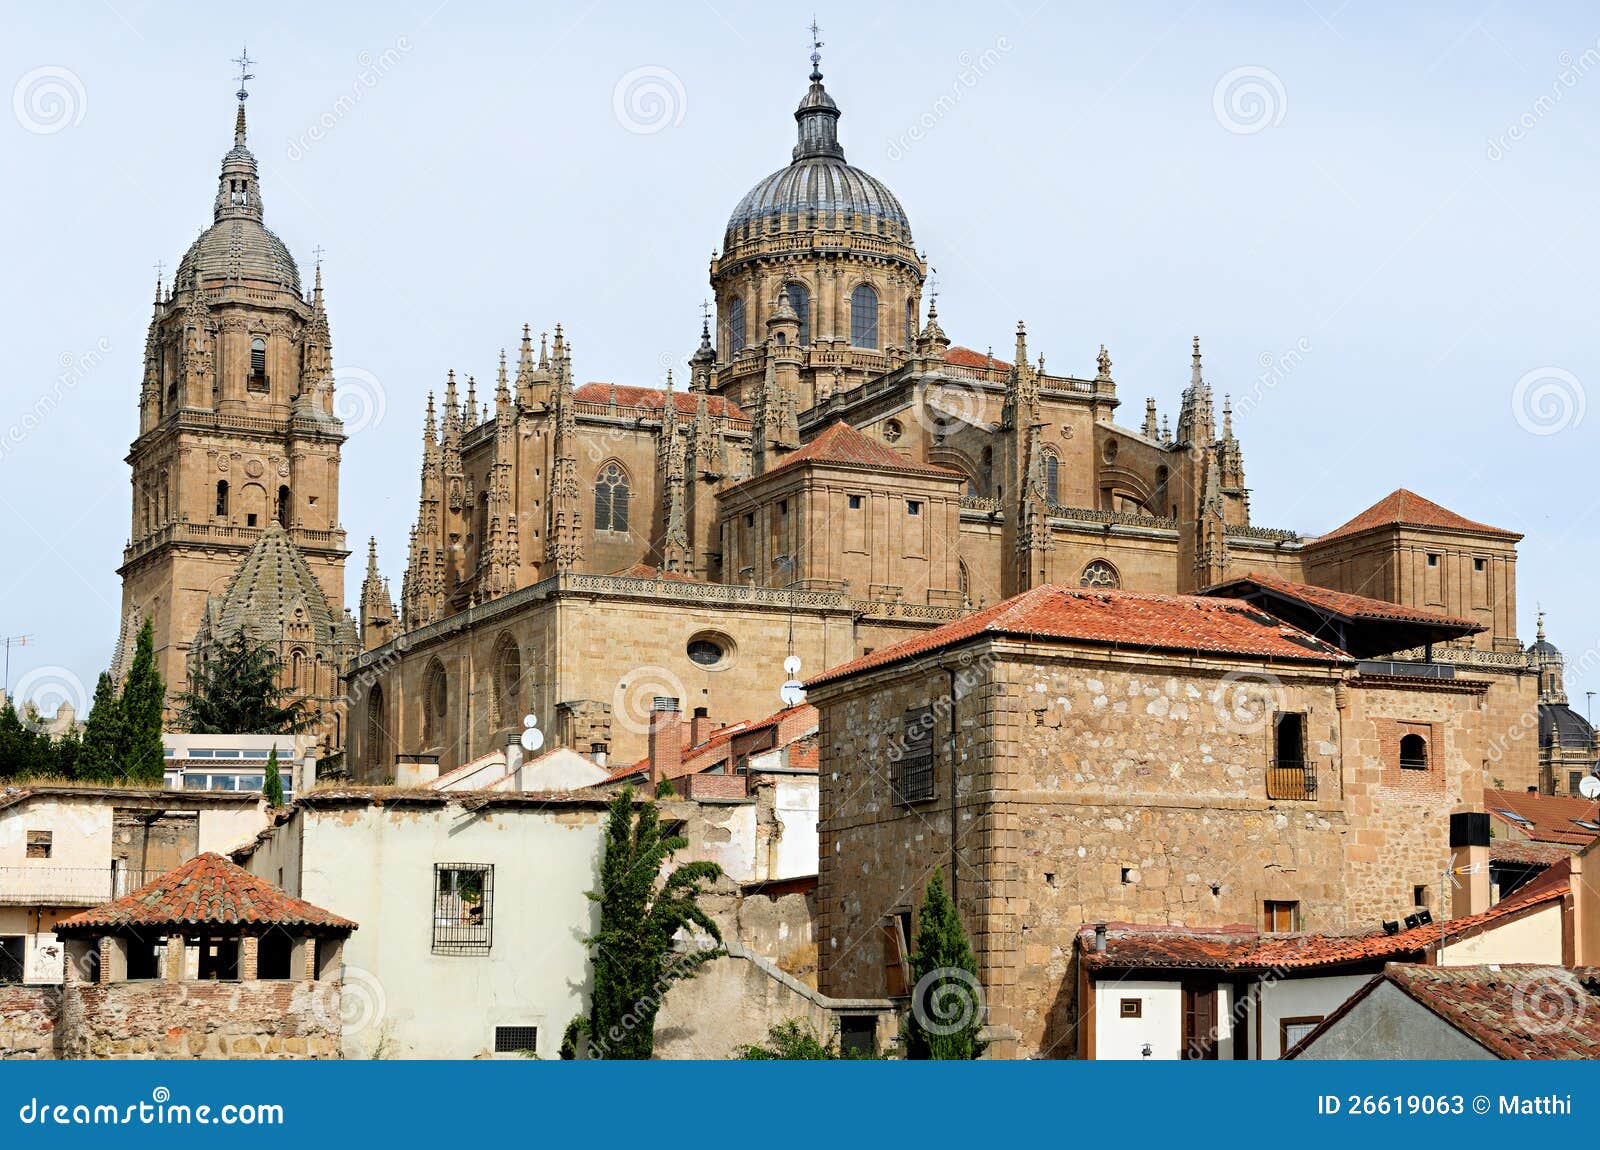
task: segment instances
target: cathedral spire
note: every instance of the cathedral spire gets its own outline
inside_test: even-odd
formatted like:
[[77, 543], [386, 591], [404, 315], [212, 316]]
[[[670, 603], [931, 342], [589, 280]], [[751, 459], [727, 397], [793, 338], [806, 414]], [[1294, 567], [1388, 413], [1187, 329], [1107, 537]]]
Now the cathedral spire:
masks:
[[555, 370], [553, 460], [549, 490], [546, 552], [547, 574], [573, 572], [583, 562], [582, 523], [582, 497], [577, 475], [577, 438], [571, 366], [561, 326], [557, 323], [554, 344], [554, 366]]
[[256, 160], [247, 145], [245, 102], [248, 97], [247, 82], [254, 78], [247, 68], [254, 63], [244, 50], [234, 61], [239, 67], [239, 71], [233, 148], [224, 156], [214, 208], [215, 220], [246, 218], [261, 222], [262, 214]]

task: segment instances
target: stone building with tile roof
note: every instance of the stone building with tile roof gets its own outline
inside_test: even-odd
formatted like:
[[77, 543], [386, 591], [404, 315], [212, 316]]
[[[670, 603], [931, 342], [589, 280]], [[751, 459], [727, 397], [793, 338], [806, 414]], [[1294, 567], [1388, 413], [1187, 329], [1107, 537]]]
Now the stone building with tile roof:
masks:
[[[352, 762], [358, 777], [389, 778], [398, 756], [436, 755], [443, 770], [501, 748], [529, 710], [559, 742], [628, 762], [642, 755], [651, 698], [660, 695], [737, 720], [769, 713], [790, 652], [811, 674], [1041, 585], [1062, 584], [1183, 595], [1255, 574], [1466, 621], [1431, 653], [1497, 675], [1495, 705], [1508, 725], [1533, 694], [1515, 627], [1515, 533], [1472, 521], [1402, 489], [1323, 537], [1253, 523], [1240, 441], [1218, 369], [1191, 343], [1180, 406], [1164, 420], [1152, 399], [1126, 423], [1110, 353], [1104, 348], [1079, 370], [1049, 369], [1021, 323], [1000, 355], [956, 345], [945, 332], [905, 200], [845, 156], [841, 109], [816, 62], [803, 90], [787, 162], [738, 198], [708, 271], [713, 300], [683, 374], [663, 387], [581, 381], [572, 326], [536, 336], [532, 327], [485, 373], [492, 385], [450, 370], [422, 415], [421, 485], [396, 606], [373, 559], [362, 598], [365, 676], [374, 687], [354, 703]], [[1513, 783], [1535, 772], [1534, 755], [1515, 745]]]

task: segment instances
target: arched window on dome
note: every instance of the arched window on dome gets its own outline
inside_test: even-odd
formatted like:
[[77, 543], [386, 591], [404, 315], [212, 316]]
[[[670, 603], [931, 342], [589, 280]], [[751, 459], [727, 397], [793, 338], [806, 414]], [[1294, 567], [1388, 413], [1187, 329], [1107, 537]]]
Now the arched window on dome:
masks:
[[734, 298], [729, 305], [727, 315], [727, 337], [726, 342], [730, 358], [746, 348], [746, 330], [745, 307], [743, 298]]
[[799, 324], [798, 345], [807, 346], [811, 342], [810, 309], [810, 297], [808, 288], [800, 282], [789, 282], [784, 289], [790, 305], [798, 318]]
[[870, 284], [862, 283], [855, 288], [850, 297], [851, 327], [851, 345], [857, 347], [875, 349], [879, 348], [878, 319], [878, 294]]
[[618, 462], [612, 460], [602, 467], [597, 478], [595, 488], [595, 529], [599, 531], [626, 532], [628, 528], [628, 518], [630, 491], [627, 475]]
[[266, 341], [258, 336], [251, 341], [250, 350], [250, 367], [247, 385], [251, 390], [267, 390], [268, 384], [266, 361]]

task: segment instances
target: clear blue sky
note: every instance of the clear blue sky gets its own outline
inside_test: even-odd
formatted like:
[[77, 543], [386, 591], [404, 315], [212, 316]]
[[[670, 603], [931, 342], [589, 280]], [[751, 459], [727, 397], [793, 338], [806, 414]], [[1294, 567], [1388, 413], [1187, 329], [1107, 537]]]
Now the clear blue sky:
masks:
[[[1600, 185], [1600, 23], [1584, 5], [1255, 4], [1039, 5], [1023, 3], [820, 6], [825, 68], [848, 156], [896, 190], [939, 277], [941, 323], [958, 343], [1005, 350], [1020, 317], [1052, 369], [1090, 373], [1099, 343], [1110, 345], [1127, 423], [1138, 424], [1147, 393], [1174, 414], [1197, 333], [1216, 389], [1254, 397], [1238, 419], [1256, 523], [1320, 533], [1403, 485], [1473, 518], [1520, 531], [1519, 606], [1525, 639], [1538, 601], [1571, 662], [1600, 645], [1594, 469], [1600, 414], [1595, 188]], [[808, 10], [773, 4], [306, 4], [174, 6], [116, 1], [12, 7], [0, 55], [10, 114], [0, 113], [4, 378], [0, 385], [0, 633], [33, 632], [37, 644], [13, 653], [11, 675], [57, 666], [91, 683], [112, 652], [119, 607], [118, 563], [130, 522], [127, 466], [156, 260], [171, 268], [209, 218], [219, 160], [231, 142], [232, 64], [243, 41], [258, 60], [249, 107], [268, 220], [309, 272], [321, 244], [338, 366], [376, 399], [344, 451], [343, 520], [354, 550], [346, 601], [356, 603], [364, 539], [374, 533], [397, 593], [415, 503], [423, 397], [451, 368], [486, 379], [523, 324], [568, 326], [579, 378], [650, 384], [695, 347], [709, 256], [742, 192], [789, 159], [793, 107], [805, 88]], [[1295, 368], [1264, 387], [1262, 363], [1293, 352]], [[646, 86], [632, 105], [618, 84], [631, 75]]]

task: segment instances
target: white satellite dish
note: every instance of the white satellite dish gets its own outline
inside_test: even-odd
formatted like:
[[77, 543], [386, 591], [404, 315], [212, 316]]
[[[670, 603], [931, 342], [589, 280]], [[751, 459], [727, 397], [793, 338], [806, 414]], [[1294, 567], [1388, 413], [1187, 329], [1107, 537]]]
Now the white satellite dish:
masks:
[[535, 714], [529, 713], [523, 717], [523, 725], [525, 729], [532, 729], [537, 727], [537, 718]]
[[536, 752], [544, 745], [544, 737], [542, 732], [535, 727], [526, 727], [520, 737], [520, 745], [524, 751], [530, 753]]
[[1600, 797], [1600, 779], [1593, 775], [1585, 775], [1579, 784], [1579, 793], [1583, 797], [1592, 801]]
[[791, 654], [785, 658], [783, 665], [786, 674], [793, 678], [798, 674], [801, 666], [801, 661], [798, 656]]
[[794, 706], [805, 701], [806, 694], [802, 683], [796, 679], [790, 679], [783, 684], [780, 690], [780, 698], [786, 706]]

